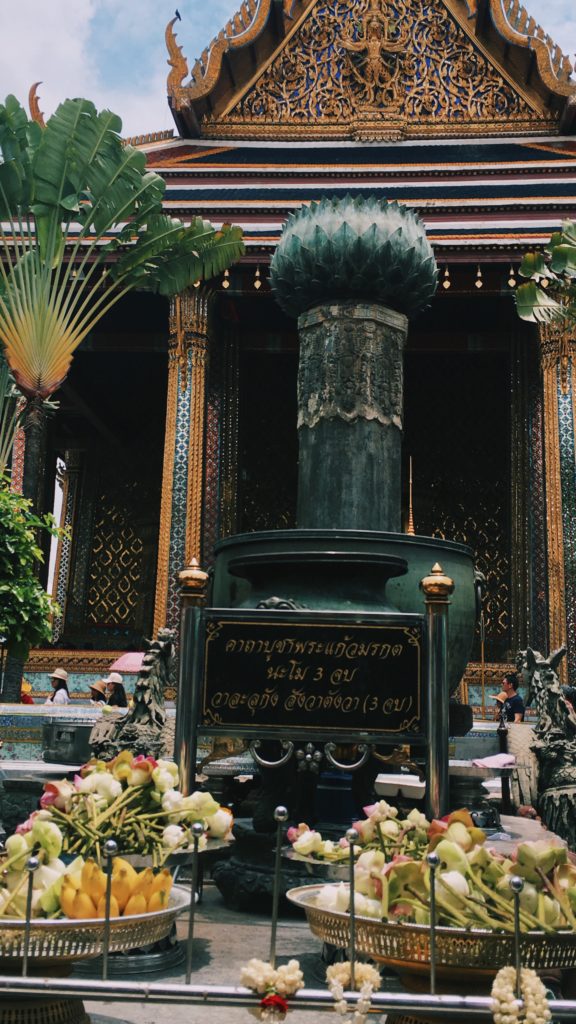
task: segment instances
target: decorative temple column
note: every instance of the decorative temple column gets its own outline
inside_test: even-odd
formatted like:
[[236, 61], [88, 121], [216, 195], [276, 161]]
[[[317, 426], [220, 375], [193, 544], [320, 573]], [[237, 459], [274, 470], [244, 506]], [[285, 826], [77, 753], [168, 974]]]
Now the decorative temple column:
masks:
[[408, 329], [408, 317], [380, 304], [348, 302], [317, 307], [299, 317], [300, 354], [298, 388], [298, 421], [300, 452], [297, 522], [300, 528], [334, 528], [400, 531], [402, 415], [403, 407], [403, 351]]
[[575, 429], [576, 391], [575, 357], [576, 353], [576, 337], [573, 324], [552, 324], [540, 326], [541, 363], [542, 367], [546, 497], [546, 518], [549, 622], [549, 647], [553, 650], [565, 644], [568, 650], [568, 658], [561, 663], [559, 673], [563, 682], [573, 677], [576, 665], [576, 522], [574, 515], [576, 504]]
[[71, 555], [74, 539], [74, 531], [81, 464], [81, 452], [76, 450], [67, 450], [64, 457], [65, 467], [61, 480], [62, 492], [62, 505], [59, 526], [64, 528], [64, 532], [58, 539], [52, 596], [58, 602], [60, 609], [60, 614], [53, 619], [53, 642], [59, 641], [62, 635], [66, 618], [66, 606], [71, 580]]
[[194, 558], [200, 561], [201, 553], [203, 481], [205, 450], [206, 371], [208, 352], [208, 330], [210, 294], [200, 286], [175, 297], [171, 302], [169, 324], [170, 329], [168, 387], [156, 593], [155, 603], [154, 634], [163, 626], [178, 628], [180, 609], [178, 572]]
[[297, 316], [301, 344], [298, 383], [299, 469], [297, 523], [299, 529], [356, 529], [398, 533], [401, 528], [401, 444], [403, 393], [403, 351], [409, 320], [431, 301], [438, 283], [435, 257], [419, 218], [405, 207], [363, 196], [330, 199], [299, 209], [288, 219], [271, 264], [271, 283], [277, 302], [288, 315]]

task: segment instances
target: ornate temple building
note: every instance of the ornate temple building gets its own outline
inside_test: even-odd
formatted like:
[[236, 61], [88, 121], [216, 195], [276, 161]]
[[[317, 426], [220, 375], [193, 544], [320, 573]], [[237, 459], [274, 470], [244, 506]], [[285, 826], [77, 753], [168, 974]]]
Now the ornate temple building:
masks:
[[57, 550], [53, 585], [63, 613], [55, 626], [56, 650], [33, 652], [27, 671], [38, 696], [47, 690], [46, 672], [62, 664], [85, 695], [87, 676], [101, 675], [123, 650], [141, 650], [142, 640], [164, 625], [179, 625], [178, 571], [193, 558], [209, 570], [216, 541], [233, 533], [294, 526], [298, 448], [296, 424], [297, 325], [281, 313], [268, 286], [268, 266], [287, 216], [301, 205], [327, 196], [372, 195], [403, 203], [421, 215], [440, 267], [440, 286], [431, 308], [411, 325], [405, 359], [404, 440], [404, 517], [412, 514], [416, 531], [470, 544], [488, 583], [482, 622], [463, 687], [478, 712], [516, 650], [528, 643], [542, 652], [567, 643], [565, 670], [573, 682], [576, 672], [576, 607], [575, 336], [564, 330], [540, 329], [519, 321], [512, 298], [522, 253], [545, 242], [564, 219], [576, 219], [576, 85], [570, 61], [515, 0], [245, 0], [240, 10], [190, 69], [171, 22], [165, 31], [169, 56], [168, 97], [178, 131], [134, 140], [166, 182], [166, 209], [185, 219], [193, 215], [243, 226], [247, 256], [220, 279], [176, 297], [172, 303], [141, 294], [126, 299], [77, 353], [46, 438], [45, 508], [52, 507], [56, 474], [62, 487], [62, 520], [70, 529]]

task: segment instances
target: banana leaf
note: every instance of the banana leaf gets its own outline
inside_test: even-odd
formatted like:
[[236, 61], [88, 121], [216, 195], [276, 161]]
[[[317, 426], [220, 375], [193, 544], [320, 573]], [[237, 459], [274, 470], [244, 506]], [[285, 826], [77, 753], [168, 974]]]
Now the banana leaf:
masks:
[[521, 285], [516, 289], [515, 298], [517, 312], [521, 319], [536, 323], [550, 323], [566, 317], [565, 307], [547, 292], [542, 289], [533, 281], [529, 281], [528, 283]]
[[86, 99], [65, 100], [42, 128], [30, 121], [15, 97], [10, 97], [0, 107], [0, 218], [9, 223], [0, 232], [0, 341], [18, 387], [27, 397], [46, 397], [53, 393], [66, 377], [75, 349], [100, 320], [130, 289], [154, 290], [164, 295], [176, 294], [196, 282], [221, 273], [244, 252], [241, 229], [226, 224], [218, 231], [208, 222], [196, 217], [189, 226], [162, 213], [164, 180], [146, 168], [145, 154], [121, 142], [121, 120], [111, 111], [100, 112]]

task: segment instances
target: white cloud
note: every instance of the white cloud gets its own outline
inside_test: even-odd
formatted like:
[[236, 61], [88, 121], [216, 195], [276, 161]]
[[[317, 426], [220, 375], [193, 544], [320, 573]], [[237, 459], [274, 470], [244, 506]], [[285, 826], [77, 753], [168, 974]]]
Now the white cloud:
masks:
[[[41, 108], [48, 116], [65, 97], [82, 95], [92, 99], [99, 108], [109, 107], [122, 116], [125, 134], [130, 135], [174, 127], [166, 100], [167, 54], [164, 41], [164, 29], [178, 5], [183, 20], [177, 26], [178, 41], [191, 66], [195, 59], [239, 8], [242, 0], [0, 0], [0, 38], [2, 42], [2, 60], [0, 68], [0, 99], [11, 91], [25, 104], [30, 84], [41, 79]], [[552, 0], [543, 10], [541, 0], [524, 0], [527, 9], [572, 59], [576, 49], [576, 15], [572, 0]]]

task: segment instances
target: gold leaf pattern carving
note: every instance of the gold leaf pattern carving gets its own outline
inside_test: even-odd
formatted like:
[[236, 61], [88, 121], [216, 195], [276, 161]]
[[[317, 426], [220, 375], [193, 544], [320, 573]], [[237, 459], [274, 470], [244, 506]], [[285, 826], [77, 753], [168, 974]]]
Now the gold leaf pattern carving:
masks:
[[533, 122], [543, 118], [490, 62], [444, 5], [416, 0], [327, 0], [316, 5], [293, 38], [223, 121], [230, 125], [242, 123], [342, 125], [363, 121], [382, 125], [381, 135], [386, 138], [386, 124], [393, 123], [399, 136], [410, 123], [462, 125], [473, 122], [478, 130], [493, 121]]

